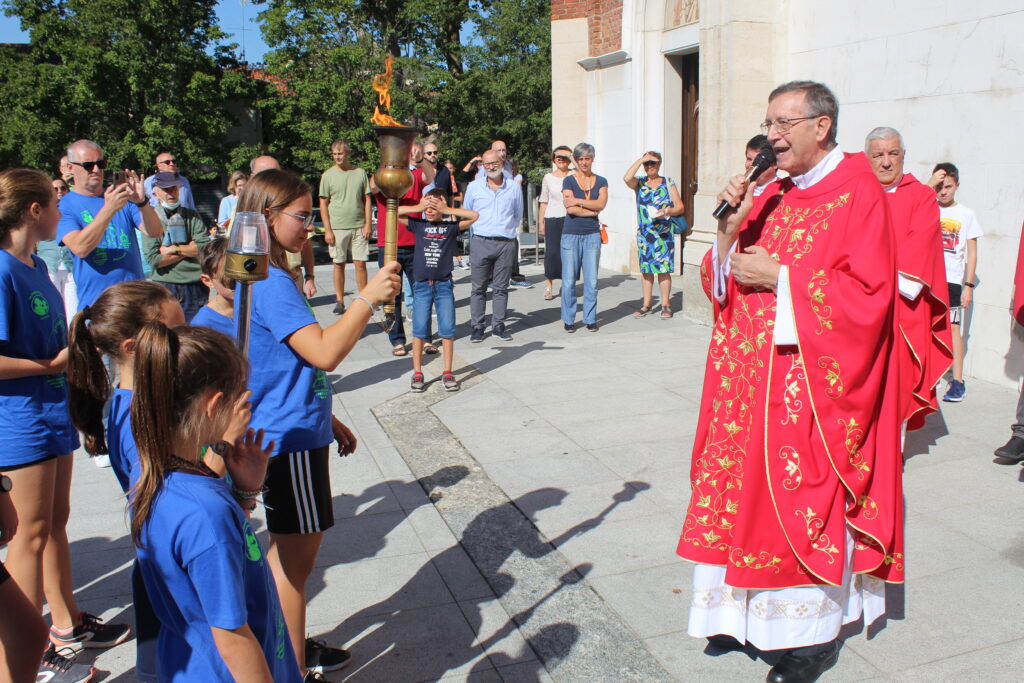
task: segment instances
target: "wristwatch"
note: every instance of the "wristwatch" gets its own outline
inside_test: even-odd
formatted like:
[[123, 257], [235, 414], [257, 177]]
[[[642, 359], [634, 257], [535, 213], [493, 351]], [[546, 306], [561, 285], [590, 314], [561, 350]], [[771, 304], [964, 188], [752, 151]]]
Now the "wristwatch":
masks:
[[218, 455], [223, 457], [224, 455], [228, 453], [231, 448], [231, 444], [227, 440], [222, 440], [215, 443], [210, 446], [211, 450]]
[[970, 282], [966, 282], [965, 281], [964, 286], [972, 288], [972, 289], [976, 287], [977, 285], [976, 283]]
[[11, 479], [6, 475], [0, 474], [0, 493], [9, 493], [13, 487], [13, 483]]
[[180, 246], [175, 245], [175, 249], [174, 254], [179, 256], [181, 255], [181, 251]]
[[139, 202], [132, 202], [136, 207], [141, 208], [149, 204], [149, 199], [145, 199]]

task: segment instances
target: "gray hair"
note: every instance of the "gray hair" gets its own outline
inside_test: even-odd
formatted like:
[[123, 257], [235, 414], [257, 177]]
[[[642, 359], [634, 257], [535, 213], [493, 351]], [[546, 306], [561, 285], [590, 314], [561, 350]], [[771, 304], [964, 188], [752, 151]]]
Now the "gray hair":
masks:
[[581, 142], [575, 146], [572, 152], [573, 158], [577, 160], [584, 156], [588, 156], [592, 158], [595, 156], [595, 149], [593, 145], [585, 142]]
[[804, 111], [805, 115], [812, 116], [828, 116], [831, 121], [827, 142], [833, 145], [837, 143], [837, 134], [839, 109], [838, 102], [834, 94], [826, 85], [812, 81], [790, 81], [775, 88], [769, 96], [768, 101], [770, 102], [780, 95], [792, 92], [804, 92], [807, 106], [810, 111]]
[[102, 147], [93, 141], [86, 139], [80, 139], [69, 145], [66, 151], [68, 162], [78, 162], [78, 150], [93, 149], [105, 156]]
[[876, 140], [886, 140], [894, 138], [898, 138], [901, 152], [906, 152], [903, 139], [899, 131], [891, 127], [885, 126], [879, 126], [870, 131], [865, 140], [865, 152], [868, 151], [871, 141]]

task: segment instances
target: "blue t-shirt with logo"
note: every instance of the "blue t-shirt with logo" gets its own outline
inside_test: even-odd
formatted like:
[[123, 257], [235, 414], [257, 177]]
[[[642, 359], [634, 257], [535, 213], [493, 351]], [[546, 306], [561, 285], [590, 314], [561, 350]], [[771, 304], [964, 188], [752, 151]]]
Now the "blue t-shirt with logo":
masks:
[[227, 335], [232, 338], [236, 338], [236, 325], [234, 320], [223, 315], [213, 309], [207, 304], [198, 311], [190, 323], [191, 326], [204, 326]]
[[[61, 373], [0, 380], [0, 472], [6, 466], [25, 465], [51, 456], [71, 453], [80, 443], [69, 417], [66, 373]], [[4, 250], [0, 250], [0, 355], [19, 359], [50, 360], [67, 346], [67, 327], [63, 300], [51, 281], [44, 261], [36, 255], [32, 256], [34, 266], [28, 266]]]
[[[84, 259], [74, 256], [74, 277], [78, 294], [78, 311], [92, 304], [105, 289], [120, 282], [144, 279], [140, 250], [135, 229], [142, 221], [139, 209], [130, 202], [116, 213], [107, 227], [99, 245]], [[104, 198], [88, 196], [70, 191], [60, 201], [59, 208], [62, 215], [58, 225], [58, 240], [62, 242], [67, 234], [84, 228], [93, 221], [105, 203]]]
[[[286, 341], [292, 333], [317, 321], [309, 305], [290, 275], [276, 266], [270, 266], [268, 280], [252, 283], [249, 349], [251, 402], [253, 406], [251, 424], [253, 429], [265, 429], [264, 444], [275, 440], [275, 455], [318, 448], [329, 445], [333, 439], [331, 425], [331, 387], [325, 372], [311, 365], [292, 349]], [[238, 320], [240, 293], [236, 287], [234, 319]]]
[[106, 429], [106, 437], [111, 467], [123, 491], [127, 492], [138, 476], [137, 470], [139, 461], [138, 454], [131, 427], [130, 408], [133, 391], [117, 388], [114, 392], [110, 403]]
[[137, 550], [138, 565], [161, 627], [158, 642], [158, 670], [160, 681], [234, 681], [213, 640], [211, 627], [232, 630], [247, 624], [260, 644], [274, 682], [302, 681], [265, 555], [242, 510], [232, 497], [226, 480], [196, 474], [168, 471], [154, 501], [141, 535], [142, 547]]

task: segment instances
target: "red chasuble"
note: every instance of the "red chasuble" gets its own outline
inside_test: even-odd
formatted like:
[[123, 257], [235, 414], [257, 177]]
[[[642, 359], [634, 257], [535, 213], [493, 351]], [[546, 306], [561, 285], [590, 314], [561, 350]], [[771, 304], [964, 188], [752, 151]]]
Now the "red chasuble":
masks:
[[1013, 315], [1019, 325], [1024, 325], [1024, 226], [1022, 226], [1021, 242], [1019, 248], [1014, 281], [1015, 285], [1013, 303]]
[[[776, 347], [772, 341], [777, 299], [773, 292], [744, 287], [728, 278], [724, 304], [716, 307], [716, 320], [709, 351], [691, 469], [692, 494], [677, 552], [685, 560], [726, 567], [726, 584], [739, 588], [762, 589], [842, 583], [848, 527], [854, 539], [852, 570], [895, 582], [903, 581], [903, 519], [897, 350], [895, 246], [884, 195], [862, 156], [847, 155], [837, 168], [813, 186], [801, 191], [788, 179], [774, 183], [760, 196], [739, 236], [739, 249], [758, 244], [788, 267], [798, 345]], [[710, 285], [710, 252], [701, 270]]]
[[907, 422], [908, 431], [924, 427], [926, 415], [938, 411], [935, 386], [952, 362], [952, 344], [948, 310], [948, 294], [939, 220], [939, 209], [934, 190], [921, 183], [910, 173], [904, 175], [895, 192], [887, 194], [896, 242], [897, 269], [899, 274], [923, 285], [920, 295], [912, 302], [902, 296], [898, 297], [897, 317], [900, 329], [900, 357], [901, 415]]

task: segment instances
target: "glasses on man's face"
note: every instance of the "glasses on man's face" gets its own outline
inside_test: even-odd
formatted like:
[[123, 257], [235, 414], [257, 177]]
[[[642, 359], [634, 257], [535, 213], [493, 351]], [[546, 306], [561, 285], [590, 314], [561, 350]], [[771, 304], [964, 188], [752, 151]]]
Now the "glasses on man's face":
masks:
[[54, 184], [52, 187], [56, 193], [60, 194], [67, 193], [68, 189], [67, 185], [61, 184]]
[[485, 168], [498, 168], [502, 165], [501, 164], [500, 162], [489, 162], [483, 164], [484, 169]]
[[568, 163], [570, 161], [570, 157], [566, 156], [560, 156], [560, 155], [554, 157], [555, 161], [559, 161]]
[[313, 214], [307, 215], [295, 214], [281, 210], [282, 209], [276, 209], [280, 213], [292, 217], [303, 222], [303, 228], [308, 230], [311, 225], [312, 225], [314, 218]]
[[107, 163], [105, 159], [101, 159], [96, 161], [78, 162], [69, 162], [70, 164], [80, 166], [86, 171], [91, 173], [96, 168], [105, 169]]
[[819, 114], [813, 116], [799, 117], [790, 119], [782, 118], [772, 121], [765, 121], [760, 125], [760, 129], [763, 134], [767, 135], [773, 127], [780, 134], [785, 134], [789, 132], [794, 125], [802, 121], [819, 118]]
[[440, 153], [439, 152], [435, 150], [431, 151], [426, 151], [424, 152], [425, 156], [436, 156]]
[[176, 164], [177, 160], [173, 158], [171, 159], [167, 159], [160, 161], [156, 162], [159, 164]]

